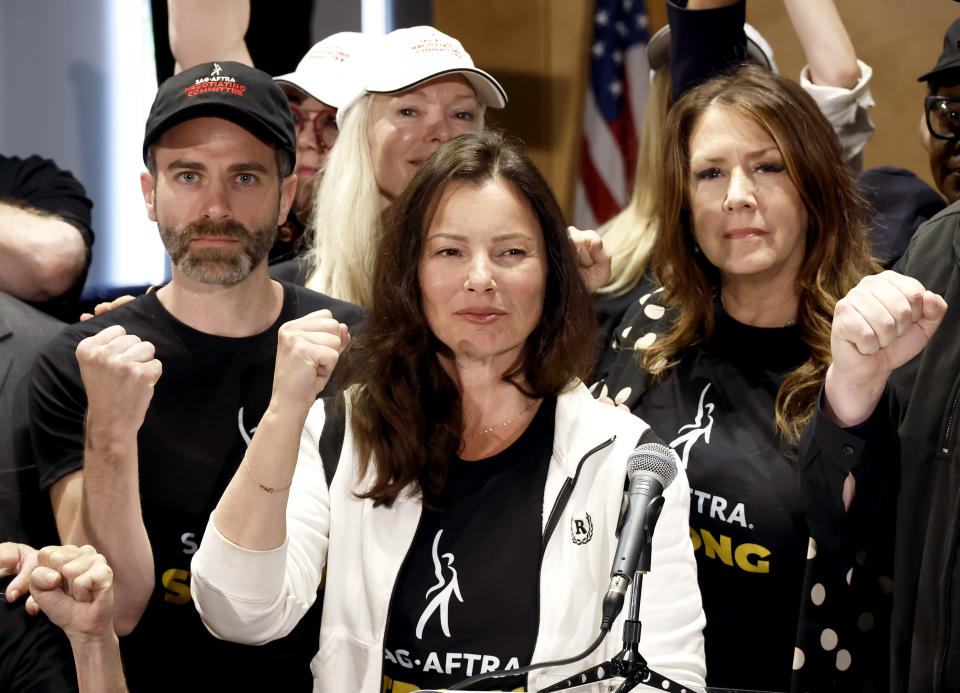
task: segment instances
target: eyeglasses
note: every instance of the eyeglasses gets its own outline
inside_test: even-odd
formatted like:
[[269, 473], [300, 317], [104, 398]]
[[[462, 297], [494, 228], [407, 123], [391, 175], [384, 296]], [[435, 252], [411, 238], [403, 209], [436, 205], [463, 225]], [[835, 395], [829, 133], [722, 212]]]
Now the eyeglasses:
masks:
[[336, 109], [329, 108], [314, 112], [301, 110], [291, 104], [290, 108], [298, 137], [308, 122], [312, 122], [317, 139], [322, 149], [329, 149], [333, 147], [338, 135], [338, 129], [336, 121]]
[[950, 140], [960, 139], [960, 99], [940, 96], [926, 96], [925, 103], [926, 123], [931, 136], [941, 139]]

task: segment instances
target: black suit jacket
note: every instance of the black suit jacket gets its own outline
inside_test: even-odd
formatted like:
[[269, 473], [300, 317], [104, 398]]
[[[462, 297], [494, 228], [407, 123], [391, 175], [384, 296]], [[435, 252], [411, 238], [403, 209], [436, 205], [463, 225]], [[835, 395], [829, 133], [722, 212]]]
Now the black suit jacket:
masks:
[[0, 541], [13, 540], [39, 546], [57, 542], [49, 500], [40, 490], [29, 437], [28, 387], [30, 373], [36, 356], [47, 342], [63, 328], [64, 324], [0, 291]]

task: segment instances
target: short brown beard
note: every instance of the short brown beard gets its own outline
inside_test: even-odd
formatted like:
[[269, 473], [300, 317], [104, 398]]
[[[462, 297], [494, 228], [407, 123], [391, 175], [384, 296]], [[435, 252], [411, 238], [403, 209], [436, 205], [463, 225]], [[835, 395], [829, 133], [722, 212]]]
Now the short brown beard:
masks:
[[[249, 230], [242, 224], [233, 220], [224, 222], [197, 222], [178, 229], [160, 226], [161, 238], [174, 266], [187, 277], [199, 283], [228, 286], [237, 284], [248, 276], [267, 256], [275, 240], [276, 228]], [[239, 252], [232, 249], [212, 247], [191, 249], [190, 242], [200, 236], [231, 238], [237, 240], [243, 245]]]

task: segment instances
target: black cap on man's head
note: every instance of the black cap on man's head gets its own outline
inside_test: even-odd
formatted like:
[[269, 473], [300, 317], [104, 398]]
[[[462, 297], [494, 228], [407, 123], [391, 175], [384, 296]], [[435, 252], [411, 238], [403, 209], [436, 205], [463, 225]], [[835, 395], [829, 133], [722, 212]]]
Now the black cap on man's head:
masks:
[[948, 29], [944, 38], [943, 50], [935, 67], [930, 71], [919, 77], [917, 81], [925, 81], [946, 84], [960, 83], [960, 19], [956, 19]]
[[287, 98], [278, 84], [265, 72], [236, 62], [224, 61], [198, 65], [170, 77], [161, 84], [147, 119], [143, 144], [143, 156], [146, 163], [148, 149], [161, 135], [172, 127], [187, 120], [200, 117], [219, 117], [240, 125], [262, 140], [289, 152], [293, 161], [296, 155], [296, 133]]

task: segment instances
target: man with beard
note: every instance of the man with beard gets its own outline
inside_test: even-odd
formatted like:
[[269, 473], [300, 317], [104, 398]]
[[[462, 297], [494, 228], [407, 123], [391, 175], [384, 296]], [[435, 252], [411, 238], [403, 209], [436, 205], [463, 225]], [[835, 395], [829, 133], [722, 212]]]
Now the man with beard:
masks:
[[[210, 688], [248, 690], [269, 686], [283, 690], [310, 687], [309, 661], [317, 646], [317, 619], [311, 620], [283, 640], [256, 649], [223, 642], [207, 633], [189, 599], [189, 565], [211, 512], [243, 458], [249, 440], [270, 399], [278, 330], [283, 323], [309, 314], [322, 321], [334, 315], [344, 331], [362, 316], [357, 307], [269, 278], [266, 263], [278, 222], [287, 217], [297, 185], [291, 170], [296, 148], [294, 125], [284, 91], [266, 74], [237, 62], [199, 64], [167, 80], [160, 87], [146, 124], [141, 185], [148, 215], [156, 222], [173, 266], [171, 283], [105, 314], [67, 329], [39, 356], [30, 393], [32, 432], [42, 488], [48, 489], [63, 542], [95, 545], [114, 568], [116, 599], [115, 622], [131, 689]], [[182, 666], [191, 661], [189, 683]], [[261, 484], [267, 493], [284, 492]]]

